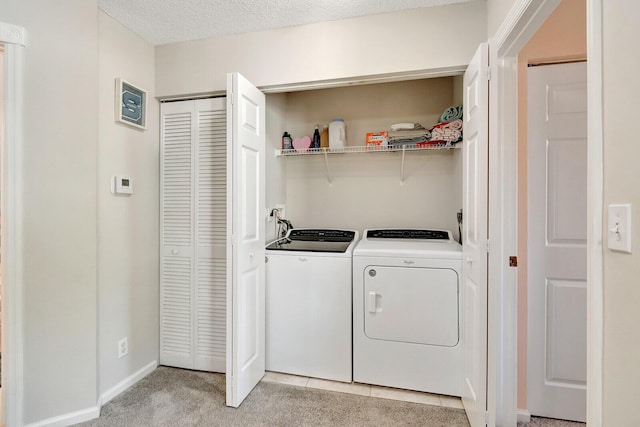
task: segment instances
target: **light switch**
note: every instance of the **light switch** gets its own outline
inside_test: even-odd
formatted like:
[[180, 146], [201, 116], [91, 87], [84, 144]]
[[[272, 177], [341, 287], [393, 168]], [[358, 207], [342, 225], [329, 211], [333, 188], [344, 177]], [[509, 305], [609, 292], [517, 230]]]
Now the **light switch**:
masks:
[[632, 252], [631, 231], [631, 204], [615, 204], [613, 205], [609, 205], [608, 214], [608, 249], [619, 251], [630, 253]]

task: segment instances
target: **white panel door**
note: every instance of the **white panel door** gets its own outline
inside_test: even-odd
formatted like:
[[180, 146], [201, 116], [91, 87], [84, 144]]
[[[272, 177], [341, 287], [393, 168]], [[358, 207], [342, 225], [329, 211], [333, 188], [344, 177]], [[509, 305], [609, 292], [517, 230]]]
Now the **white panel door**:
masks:
[[227, 255], [227, 343], [226, 404], [237, 408], [265, 374], [265, 237], [264, 222], [261, 216], [265, 203], [265, 96], [238, 73], [231, 73], [227, 77], [228, 133], [227, 179], [227, 228], [230, 238]]
[[534, 415], [580, 421], [586, 420], [587, 265], [587, 71], [586, 62], [532, 67], [528, 71], [528, 348], [527, 396], [529, 412]]
[[485, 426], [487, 379], [487, 308], [488, 228], [488, 62], [488, 45], [483, 43], [479, 46], [464, 75], [464, 84], [463, 199], [464, 226], [463, 233], [463, 277], [462, 281], [463, 319], [464, 382], [462, 399], [471, 427]]

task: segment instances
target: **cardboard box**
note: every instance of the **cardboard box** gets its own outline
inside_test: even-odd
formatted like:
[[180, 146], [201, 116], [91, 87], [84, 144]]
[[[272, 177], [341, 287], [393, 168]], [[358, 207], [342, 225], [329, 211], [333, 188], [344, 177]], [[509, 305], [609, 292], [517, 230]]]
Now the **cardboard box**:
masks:
[[382, 132], [370, 132], [366, 134], [366, 146], [373, 145], [384, 146], [388, 145], [388, 134], [387, 130]]

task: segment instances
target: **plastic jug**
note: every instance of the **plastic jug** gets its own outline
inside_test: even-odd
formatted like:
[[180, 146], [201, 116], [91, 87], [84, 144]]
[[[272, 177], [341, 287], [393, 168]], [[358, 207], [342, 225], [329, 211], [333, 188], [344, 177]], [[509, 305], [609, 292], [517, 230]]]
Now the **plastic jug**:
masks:
[[344, 148], [346, 144], [346, 139], [345, 124], [343, 119], [333, 119], [329, 126], [329, 145], [330, 149], [339, 148]]

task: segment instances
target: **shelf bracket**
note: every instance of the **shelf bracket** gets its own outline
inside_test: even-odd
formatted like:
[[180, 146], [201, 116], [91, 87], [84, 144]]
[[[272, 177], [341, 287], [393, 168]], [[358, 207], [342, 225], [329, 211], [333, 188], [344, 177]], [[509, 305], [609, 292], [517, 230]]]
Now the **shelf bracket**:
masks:
[[327, 150], [323, 150], [326, 170], [327, 179], [329, 184], [332, 184], [332, 181], [330, 173], [328, 157]]
[[402, 151], [401, 169], [400, 184], [401, 185], [405, 184], [404, 183], [404, 176], [405, 162], [405, 158], [406, 146], [404, 145], [403, 144]]

